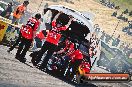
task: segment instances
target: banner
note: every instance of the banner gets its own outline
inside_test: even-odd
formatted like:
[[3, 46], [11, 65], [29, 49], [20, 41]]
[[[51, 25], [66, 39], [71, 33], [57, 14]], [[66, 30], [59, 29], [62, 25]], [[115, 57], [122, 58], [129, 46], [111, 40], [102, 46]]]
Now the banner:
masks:
[[0, 42], [1, 42], [3, 38], [5, 33], [8, 26], [9, 25], [1, 20], [0, 21]]
[[20, 28], [9, 24], [9, 25], [3, 38], [2, 43], [4, 45], [10, 46], [10, 45], [14, 44], [15, 40], [18, 38], [19, 34], [19, 32]]

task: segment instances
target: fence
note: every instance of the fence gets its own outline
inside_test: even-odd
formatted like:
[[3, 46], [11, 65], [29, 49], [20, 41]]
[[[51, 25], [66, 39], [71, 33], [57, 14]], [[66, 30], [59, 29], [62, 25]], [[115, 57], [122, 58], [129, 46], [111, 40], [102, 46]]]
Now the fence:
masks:
[[116, 48], [122, 51], [124, 54], [125, 55], [130, 58], [132, 58], [132, 56], [130, 56], [132, 52], [132, 48], [130, 47], [131, 43], [126, 42], [122, 41], [119, 39], [120, 37], [119, 35], [118, 38], [111, 37], [111, 36], [107, 34], [103, 31], [102, 32], [98, 24], [95, 24], [94, 27], [96, 33], [104, 43], [113, 48]]

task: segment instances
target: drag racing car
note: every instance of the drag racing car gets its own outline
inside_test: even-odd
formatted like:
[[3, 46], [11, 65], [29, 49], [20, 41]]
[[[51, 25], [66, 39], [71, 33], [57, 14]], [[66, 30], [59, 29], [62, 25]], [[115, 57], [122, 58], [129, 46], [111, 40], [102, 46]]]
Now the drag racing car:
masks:
[[[100, 51], [98, 51], [98, 47], [100, 47], [99, 40], [97, 40], [97, 37], [95, 33], [94, 32], [93, 24], [92, 19], [93, 21], [94, 15], [92, 13], [86, 12], [81, 12], [77, 11], [65, 6], [59, 5], [52, 5], [45, 9], [45, 13], [46, 29], [49, 30], [51, 29], [51, 22], [57, 13], [61, 11], [64, 14], [61, 14], [57, 19], [62, 21], [62, 23], [66, 24], [67, 19], [69, 15], [73, 17], [74, 19], [69, 27], [66, 31], [61, 32], [62, 36], [62, 37], [58, 46], [58, 49], [55, 51], [58, 51], [64, 47], [65, 45], [60, 46], [60, 44], [64, 42], [67, 37], [70, 40], [77, 42], [79, 44], [79, 48], [78, 48], [82, 53], [84, 57], [84, 59], [83, 61], [78, 68], [78, 73], [76, 75], [76, 81], [78, 78], [78, 82], [80, 82], [80, 78], [85, 74], [91, 73], [90, 72], [90, 71], [93, 65], [94, 67], [95, 61], [99, 59]], [[53, 72], [54, 74], [56, 70], [57, 72], [58, 73], [64, 70], [61, 68], [63, 67], [63, 63], [65, 60], [64, 58], [65, 54], [62, 55], [58, 54], [52, 54], [54, 55], [50, 58], [48, 63], [47, 64], [47, 70]], [[72, 73], [72, 69], [68, 72]]]

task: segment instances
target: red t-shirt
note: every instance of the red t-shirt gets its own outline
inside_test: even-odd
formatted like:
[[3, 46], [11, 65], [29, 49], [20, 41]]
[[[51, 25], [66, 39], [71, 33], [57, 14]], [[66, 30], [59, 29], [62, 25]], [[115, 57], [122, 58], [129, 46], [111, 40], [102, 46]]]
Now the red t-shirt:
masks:
[[82, 62], [80, 66], [80, 67], [86, 74], [90, 73], [90, 64], [87, 62]]
[[83, 59], [83, 55], [81, 51], [80, 50], [76, 50], [69, 55], [73, 63], [75, 60]]
[[64, 49], [65, 52], [68, 51], [67, 55], [70, 55], [74, 50], [74, 43], [70, 43], [70, 45], [67, 41], [66, 44], [65, 42], [66, 46]]
[[42, 41], [45, 37], [43, 33], [42, 32], [41, 30], [40, 32], [36, 34], [36, 38], [37, 37]]
[[33, 31], [36, 31], [38, 28], [40, 24], [39, 20], [36, 20], [36, 19], [32, 17], [31, 19], [30, 17], [26, 25], [22, 25], [21, 29], [20, 30], [21, 33], [23, 37], [25, 37], [27, 39], [33, 39]]
[[52, 28], [54, 28], [50, 31], [49, 31], [47, 36], [46, 41], [52, 43], [56, 45], [58, 45], [58, 43], [61, 37], [61, 34], [57, 33], [59, 31], [66, 30], [67, 29], [66, 26], [60, 27], [55, 27], [57, 26], [56, 21], [53, 21], [52, 24]]
[[65, 42], [66, 46], [64, 49], [64, 51], [68, 51], [67, 56], [69, 56], [72, 60], [73, 63], [74, 61], [79, 59], [83, 59], [83, 55], [81, 51], [79, 50], [75, 50], [74, 47], [74, 43], [70, 43], [67, 39]]

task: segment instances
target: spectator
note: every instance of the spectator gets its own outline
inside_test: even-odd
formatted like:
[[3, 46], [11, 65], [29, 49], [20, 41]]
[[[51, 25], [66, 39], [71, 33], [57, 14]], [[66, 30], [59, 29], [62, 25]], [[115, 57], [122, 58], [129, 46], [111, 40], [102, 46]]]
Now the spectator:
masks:
[[130, 28], [132, 29], [132, 21], [128, 21], [129, 27]]
[[129, 14], [129, 16], [132, 16], [132, 11], [130, 11]]
[[23, 14], [24, 16], [24, 10], [25, 12], [27, 5], [30, 3], [27, 1], [23, 1], [25, 2], [21, 5], [17, 6], [18, 7], [14, 10], [13, 15], [12, 24], [20, 22], [19, 21], [19, 20], [22, 16]]
[[108, 43], [110, 43], [108, 42], [112, 39], [110, 35], [106, 34], [105, 42]]
[[44, 6], [44, 10], [45, 9], [48, 7], [48, 3], [47, 2]]
[[9, 2], [7, 8], [0, 14], [1, 16], [7, 18], [8, 20], [11, 15], [13, 8], [12, 10], [13, 3], [11, 2]]
[[112, 16], [116, 17], [117, 15], [117, 11], [115, 12], [110, 16]]
[[128, 13], [128, 9], [127, 9], [122, 13], [127, 14]]
[[115, 3], [113, 2], [111, 5], [112, 10], [115, 6]]
[[120, 6], [116, 6], [115, 9], [119, 10], [120, 8]]
[[105, 42], [106, 36], [105, 32], [103, 31], [101, 31], [100, 34], [100, 39], [104, 42]]
[[15, 42], [7, 51], [9, 53], [19, 44], [21, 37], [21, 33], [19, 33], [19, 35]]

